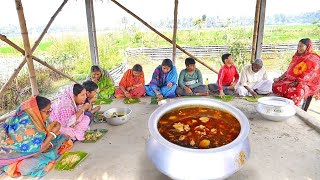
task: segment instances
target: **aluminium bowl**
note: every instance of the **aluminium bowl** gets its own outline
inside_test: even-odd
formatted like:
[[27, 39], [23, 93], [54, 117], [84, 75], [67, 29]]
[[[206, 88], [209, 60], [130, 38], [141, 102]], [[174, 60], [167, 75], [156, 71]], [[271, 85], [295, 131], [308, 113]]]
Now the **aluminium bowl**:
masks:
[[106, 118], [106, 122], [111, 125], [115, 125], [114, 126], [125, 124], [127, 122], [128, 122], [130, 115], [132, 111], [130, 108], [126, 107], [119, 107], [115, 108], [112, 108], [104, 112], [103, 114]]

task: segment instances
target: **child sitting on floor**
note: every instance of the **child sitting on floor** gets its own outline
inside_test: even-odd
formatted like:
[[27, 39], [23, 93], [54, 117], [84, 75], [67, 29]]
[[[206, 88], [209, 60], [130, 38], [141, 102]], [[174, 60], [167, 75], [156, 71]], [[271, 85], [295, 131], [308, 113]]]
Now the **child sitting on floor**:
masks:
[[185, 69], [181, 70], [178, 81], [178, 86], [176, 90], [177, 97], [178, 96], [185, 96], [189, 95], [189, 96], [193, 95], [200, 96], [207, 96], [208, 94], [208, 87], [205, 85], [203, 85], [203, 80], [202, 75], [199, 69], [197, 67], [196, 69], [195, 61], [194, 59], [189, 57], [185, 59], [185, 63], [186, 67]]
[[217, 83], [215, 84], [209, 84], [208, 86], [209, 90], [213, 92], [219, 90], [220, 94], [221, 99], [222, 98], [226, 95], [229, 95], [234, 94], [235, 90], [235, 87], [239, 79], [239, 74], [234, 63], [233, 59], [231, 54], [223, 54], [222, 57], [222, 61], [224, 64], [224, 66], [219, 70]]
[[91, 121], [93, 118], [93, 114], [97, 112], [101, 109], [101, 106], [97, 106], [93, 108], [93, 105], [94, 103], [97, 99], [97, 95], [98, 85], [94, 82], [90, 80], [86, 80], [88, 81], [83, 82], [83, 85], [86, 90], [86, 95], [87, 97], [85, 103], [89, 103], [91, 105], [89, 109], [86, 112], [85, 110], [85, 115], [89, 116]]

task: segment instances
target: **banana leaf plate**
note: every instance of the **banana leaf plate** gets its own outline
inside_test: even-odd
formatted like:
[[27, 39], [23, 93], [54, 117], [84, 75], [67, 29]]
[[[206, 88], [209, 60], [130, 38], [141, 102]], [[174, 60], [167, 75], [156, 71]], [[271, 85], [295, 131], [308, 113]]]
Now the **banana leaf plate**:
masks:
[[98, 140], [104, 136], [104, 134], [108, 132], [108, 130], [106, 129], [96, 129], [94, 130], [90, 130], [86, 131], [84, 135], [85, 139], [82, 141], [80, 142], [87, 143], [94, 143]]
[[139, 103], [140, 101], [140, 99], [138, 98], [131, 98], [125, 97], [127, 98], [124, 98], [123, 102], [126, 104], [130, 104]]
[[64, 170], [68, 170], [70, 171], [72, 170], [82, 162], [88, 155], [88, 153], [86, 152], [81, 151], [77, 151], [75, 152], [67, 152], [63, 154], [63, 155], [57, 163], [55, 167], [55, 169], [60, 171]]
[[109, 104], [113, 101], [110, 97], [109, 99], [97, 99], [94, 103], [94, 105], [108, 104]]
[[224, 102], [228, 102], [233, 100], [234, 98], [234, 96], [230, 95], [225, 95], [222, 99], [220, 96], [216, 95], [217, 96], [213, 96], [213, 98]]
[[106, 118], [103, 114], [103, 112], [97, 112], [94, 114], [93, 121], [96, 123], [102, 123], [107, 122], [106, 119]]
[[255, 98], [252, 96], [248, 96], [244, 97], [244, 99], [250, 102], [258, 102], [258, 99], [264, 96], [259, 95]]

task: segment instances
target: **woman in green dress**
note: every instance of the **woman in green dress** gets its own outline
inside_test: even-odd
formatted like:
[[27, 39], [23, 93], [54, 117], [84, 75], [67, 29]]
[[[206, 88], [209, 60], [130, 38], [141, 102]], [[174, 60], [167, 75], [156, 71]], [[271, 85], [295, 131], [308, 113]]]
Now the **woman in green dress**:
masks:
[[97, 84], [99, 88], [98, 99], [100, 99], [102, 101], [108, 101], [114, 93], [116, 88], [115, 88], [113, 79], [112, 78], [108, 72], [109, 71], [103, 70], [100, 66], [96, 65], [93, 65], [91, 68], [90, 75], [88, 76], [86, 80], [91, 80]]

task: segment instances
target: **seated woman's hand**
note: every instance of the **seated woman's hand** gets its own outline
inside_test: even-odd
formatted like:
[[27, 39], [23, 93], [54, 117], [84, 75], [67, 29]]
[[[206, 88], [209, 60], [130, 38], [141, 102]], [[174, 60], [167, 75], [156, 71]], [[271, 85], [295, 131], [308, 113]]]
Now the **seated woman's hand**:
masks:
[[298, 81], [296, 80], [294, 81], [290, 83], [289, 82], [289, 86], [294, 87], [298, 86]]
[[61, 124], [58, 122], [56, 123], [55, 123], [51, 130], [51, 132], [52, 132], [57, 135], [58, 134], [59, 134], [61, 128]]
[[124, 93], [125, 97], [131, 98], [131, 94], [127, 91], [125, 92]]
[[158, 93], [156, 97], [157, 97], [157, 100], [162, 100], [163, 99], [163, 95], [160, 93]]
[[171, 88], [173, 84], [172, 82], [169, 82], [167, 85], [168, 88]]
[[273, 81], [275, 82], [277, 82], [281, 79], [279, 78], [274, 78]]

